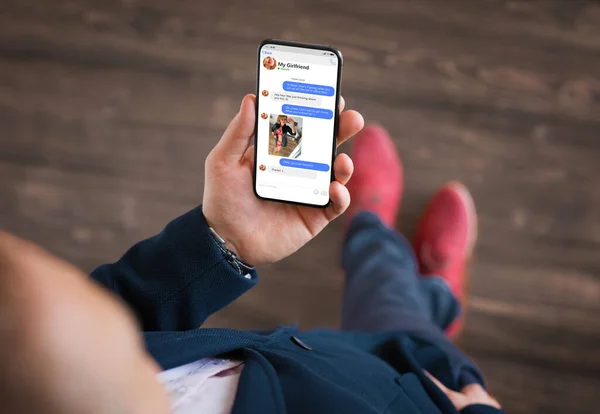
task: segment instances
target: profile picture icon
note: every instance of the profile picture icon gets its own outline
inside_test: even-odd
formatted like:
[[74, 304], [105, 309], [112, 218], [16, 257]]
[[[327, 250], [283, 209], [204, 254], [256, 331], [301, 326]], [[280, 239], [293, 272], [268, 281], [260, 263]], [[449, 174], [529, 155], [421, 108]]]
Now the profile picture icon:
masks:
[[266, 119], [268, 118], [268, 114], [263, 112], [262, 114], [261, 112], [261, 117], [262, 119]]
[[277, 67], [277, 63], [275, 59], [273, 57], [269, 56], [268, 56], [263, 59], [263, 66], [268, 70], [272, 70], [276, 68]]
[[264, 90], [261, 92], [262, 96], [267, 97], [269, 95], [269, 91], [268, 90]]
[[259, 167], [259, 168], [261, 171], [265, 171], [266, 170], [266, 166], [263, 164], [262, 163]]

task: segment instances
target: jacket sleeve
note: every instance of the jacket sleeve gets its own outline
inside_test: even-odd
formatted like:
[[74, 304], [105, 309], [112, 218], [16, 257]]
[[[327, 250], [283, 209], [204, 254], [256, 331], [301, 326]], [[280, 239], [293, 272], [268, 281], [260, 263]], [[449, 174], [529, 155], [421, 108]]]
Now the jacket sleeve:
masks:
[[503, 410], [495, 408], [491, 406], [482, 404], [475, 404], [464, 407], [460, 412], [460, 414], [504, 414]]
[[91, 277], [117, 295], [132, 308], [141, 324], [144, 331], [168, 331], [197, 329], [211, 314], [226, 306], [255, 285], [258, 280], [255, 270], [247, 275], [241, 275], [226, 261], [214, 242], [200, 206], [169, 223], [160, 234], [138, 243], [129, 249], [121, 259], [115, 263], [102, 265], [92, 272]]

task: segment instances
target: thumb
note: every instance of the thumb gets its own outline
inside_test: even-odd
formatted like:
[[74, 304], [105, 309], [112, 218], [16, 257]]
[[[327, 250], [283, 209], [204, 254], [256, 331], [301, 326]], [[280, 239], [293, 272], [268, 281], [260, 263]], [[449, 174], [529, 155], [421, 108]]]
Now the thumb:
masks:
[[255, 114], [256, 110], [256, 99], [254, 95], [248, 94], [243, 99], [239, 111], [229, 124], [217, 145], [216, 149], [223, 157], [234, 156], [241, 159], [249, 146], [253, 136], [256, 118]]

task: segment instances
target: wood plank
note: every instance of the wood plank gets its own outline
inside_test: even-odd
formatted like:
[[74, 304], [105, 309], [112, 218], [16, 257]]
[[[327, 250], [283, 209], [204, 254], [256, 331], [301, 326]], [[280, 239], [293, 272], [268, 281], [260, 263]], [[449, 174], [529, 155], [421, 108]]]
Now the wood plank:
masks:
[[[293, 0], [265, 0], [248, 7], [244, 1], [227, 1], [215, 3], [114, 0], [55, 1], [5, 0], [0, 5], [0, 228], [31, 239], [88, 271], [98, 264], [114, 260], [134, 242], [158, 232], [168, 220], [202, 202], [203, 161], [238, 108], [242, 95], [255, 89], [255, 46], [265, 37], [285, 38], [338, 45], [344, 54], [344, 93], [348, 106], [390, 129], [405, 165], [405, 193], [399, 227], [409, 236], [422, 208], [438, 186], [450, 179], [460, 179], [472, 190], [479, 212], [479, 242], [474, 263], [468, 325], [461, 345], [482, 365], [492, 389], [510, 413], [590, 412], [596, 410], [600, 359], [595, 351], [600, 335], [600, 263], [596, 255], [600, 246], [600, 148], [596, 142], [600, 124], [600, 3], [589, 0], [560, 1], [492, 0], [475, 4], [469, 0], [446, 0], [348, 2], [307, 0], [300, 9]], [[302, 328], [337, 327], [343, 275], [338, 265], [343, 222], [339, 219], [298, 253], [274, 265], [261, 268], [261, 285], [232, 305], [212, 317], [207, 326], [265, 328], [298, 322]], [[294, 11], [294, 17], [277, 27], [265, 23], [278, 20], [282, 9]]]

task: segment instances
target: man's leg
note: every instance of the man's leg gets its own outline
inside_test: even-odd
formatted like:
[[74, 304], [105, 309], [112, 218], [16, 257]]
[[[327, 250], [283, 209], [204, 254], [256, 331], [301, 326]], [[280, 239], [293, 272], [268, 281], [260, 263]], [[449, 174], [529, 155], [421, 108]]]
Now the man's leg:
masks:
[[434, 343], [446, 353], [451, 363], [454, 377], [461, 386], [482, 381], [480, 373], [461, 351], [452, 344], [443, 332], [460, 314], [460, 306], [447, 281], [435, 276], [421, 277], [419, 273], [419, 264], [409, 243], [392, 228], [399, 205], [402, 186], [402, 168], [391, 141], [381, 128], [366, 128], [355, 140], [352, 156], [355, 164], [355, 173], [349, 187], [353, 203], [350, 211], [351, 221], [348, 227], [342, 255], [342, 265], [346, 273], [346, 283], [342, 307], [342, 329], [366, 331], [395, 331], [404, 332]]
[[423, 278], [418, 275], [418, 263], [409, 242], [401, 235], [383, 223], [375, 213], [364, 211], [355, 215], [350, 224], [344, 243], [342, 257], [342, 266], [346, 274], [346, 282], [343, 301], [342, 320], [342, 329], [374, 332], [379, 331], [418, 331], [433, 325], [443, 330], [449, 326], [460, 313], [460, 305], [453, 295], [448, 284], [442, 279], [435, 276]]

